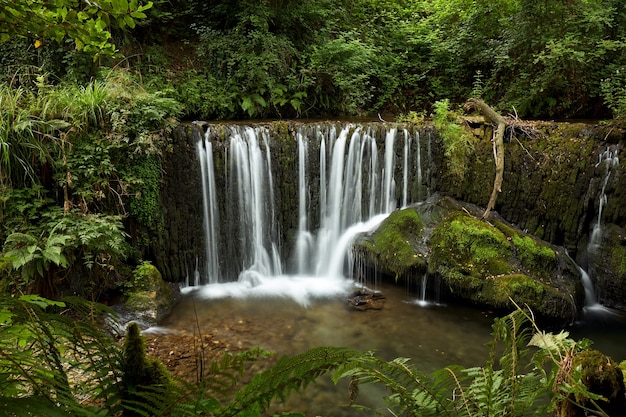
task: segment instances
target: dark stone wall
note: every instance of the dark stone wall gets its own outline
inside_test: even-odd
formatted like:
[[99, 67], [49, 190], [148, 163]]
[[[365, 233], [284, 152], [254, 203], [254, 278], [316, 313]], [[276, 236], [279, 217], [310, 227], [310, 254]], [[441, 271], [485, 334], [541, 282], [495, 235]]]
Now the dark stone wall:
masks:
[[172, 132], [172, 149], [164, 156], [160, 195], [161, 205], [163, 213], [163, 226], [155, 237], [150, 241], [150, 247], [155, 264], [166, 280], [172, 282], [183, 282], [188, 274], [193, 274], [197, 262], [202, 262], [204, 251], [203, 216], [200, 169], [196, 152], [196, 143], [202, 136], [203, 132], [201, 127], [189, 124], [180, 126]]

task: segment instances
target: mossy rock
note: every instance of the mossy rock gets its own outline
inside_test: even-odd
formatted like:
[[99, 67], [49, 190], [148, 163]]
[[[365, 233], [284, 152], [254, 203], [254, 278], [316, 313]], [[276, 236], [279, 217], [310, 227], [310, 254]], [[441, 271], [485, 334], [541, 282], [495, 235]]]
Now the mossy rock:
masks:
[[171, 286], [164, 282], [158, 269], [153, 265], [149, 263], [143, 263], [134, 271], [134, 282], [131, 289], [126, 294], [127, 298], [124, 307], [125, 313], [142, 323], [142, 325], [149, 326], [155, 325], [169, 313], [176, 299], [176, 295]]
[[[600, 395], [604, 398], [595, 401], [608, 416], [622, 416], [625, 402], [625, 389], [623, 372], [618, 363], [614, 362], [611, 358], [596, 350], [586, 350], [575, 355], [572, 361], [571, 371], [580, 374], [580, 380], [591, 393]], [[583, 407], [595, 408], [589, 399], [580, 394], [570, 394], [570, 398], [561, 403], [561, 414], [573, 417], [586, 416]]]
[[534, 276], [548, 279], [552, 275], [557, 264], [556, 253], [553, 247], [549, 244], [534, 236], [523, 233], [501, 221], [495, 221], [494, 225], [506, 235], [508, 240], [513, 244], [514, 250], [514, 256], [517, 262], [517, 267], [521, 270], [526, 271]]
[[574, 264], [570, 262], [558, 262], [557, 253], [552, 246], [520, 231], [500, 219], [495, 219], [490, 223], [476, 218], [467, 210], [457, 210], [450, 213], [433, 231], [430, 244], [429, 274], [439, 277], [453, 296], [493, 308], [509, 310], [515, 308], [513, 301], [519, 305], [528, 305], [539, 318], [568, 323], [574, 318], [578, 309], [577, 304], [580, 283]]
[[476, 289], [481, 287], [485, 278], [507, 274], [513, 272], [508, 260], [513, 255], [513, 246], [504, 233], [490, 224], [482, 221], [462, 211], [452, 213], [435, 228], [431, 237], [431, 254], [428, 273], [440, 275], [453, 291], [464, 297], [470, 296]]
[[587, 257], [589, 273], [594, 279], [599, 302], [608, 307], [614, 308], [622, 310], [626, 309], [626, 230], [614, 224], [608, 224], [603, 226], [602, 233], [597, 246], [588, 248]]
[[427, 267], [427, 258], [422, 236], [424, 231], [424, 225], [417, 211], [413, 208], [406, 208], [391, 213], [373, 233], [357, 241], [353, 247], [354, 251], [362, 257], [367, 263], [375, 265], [380, 272], [397, 278], [415, 271], [425, 271]]
[[513, 308], [512, 300], [520, 306], [528, 305], [534, 314], [541, 318], [554, 318], [568, 320], [573, 319], [576, 307], [567, 293], [549, 284], [532, 277], [522, 274], [510, 274], [491, 278], [483, 283], [482, 291], [479, 295], [483, 302], [496, 307], [509, 309]]

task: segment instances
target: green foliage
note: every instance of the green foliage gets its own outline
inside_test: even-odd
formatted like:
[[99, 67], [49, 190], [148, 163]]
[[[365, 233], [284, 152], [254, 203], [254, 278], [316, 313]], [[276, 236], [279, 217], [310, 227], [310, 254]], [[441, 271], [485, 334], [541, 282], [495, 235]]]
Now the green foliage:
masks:
[[29, 234], [19, 233], [14, 233], [8, 236], [4, 244], [5, 250], [4, 256], [11, 260], [11, 267], [16, 270], [20, 270], [23, 280], [27, 283], [31, 282], [37, 278], [43, 277], [45, 272], [49, 270], [51, 264], [65, 268], [68, 264], [67, 258], [62, 252], [65, 248], [66, 242], [72, 237], [64, 234], [56, 233], [54, 228], [47, 237], [41, 236], [38, 238]]
[[473, 150], [473, 137], [458, 121], [458, 116], [453, 112], [449, 110], [449, 100], [445, 100], [434, 103], [434, 112], [432, 115], [433, 123], [435, 127], [442, 139], [446, 158], [446, 163], [451, 174], [459, 179], [463, 179], [469, 165], [469, 158]]
[[153, 5], [151, 1], [145, 5], [140, 5], [137, 0], [113, 0], [96, 3], [68, 0], [49, 2], [45, 0], [19, 0], [17, 1], [0, 3], [0, 19], [3, 23], [3, 28], [0, 32], [0, 42], [6, 41], [15, 37], [35, 37], [35, 48], [40, 47], [43, 42], [61, 42], [66, 38], [73, 39], [76, 49], [95, 54], [112, 54], [116, 52], [115, 45], [110, 41], [111, 35], [111, 27], [122, 28], [135, 28], [136, 20], [146, 18], [145, 12]]
[[243, 17], [236, 28], [224, 31], [207, 28], [198, 28], [201, 41], [200, 58], [206, 61], [208, 72], [207, 77], [209, 85], [215, 85], [217, 94], [212, 97], [214, 111], [219, 115], [232, 117], [243, 113], [249, 117], [266, 116], [270, 105], [278, 106], [292, 104], [292, 108], [299, 107], [298, 103], [290, 101], [303, 93], [291, 64], [299, 60], [299, 54], [285, 35], [270, 31], [267, 20], [256, 11], [252, 15]]
[[[102, 315], [111, 311], [100, 305], [90, 303], [74, 298], [52, 301], [36, 296], [23, 296], [19, 298], [0, 297], [0, 385], [0, 406], [7, 416], [80, 416], [113, 415], [119, 410], [120, 394], [119, 388], [121, 355], [114, 339], [95, 322]], [[98, 414], [96, 404], [101, 404], [108, 408], [110, 414]], [[76, 398], [91, 398], [93, 406], [81, 404]]]
[[612, 73], [606, 78], [601, 81], [601, 93], [605, 103], [612, 113], [614, 118], [621, 119], [626, 118], [626, 67], [622, 66], [614, 69]]
[[154, 226], [160, 223], [161, 219], [159, 200], [159, 191], [161, 174], [160, 161], [156, 155], [148, 154], [138, 158], [130, 169], [132, 172], [132, 176], [136, 178], [136, 182], [130, 189], [135, 192], [135, 197], [130, 201], [129, 210], [130, 214], [134, 217], [141, 223], [147, 226]]
[[113, 270], [126, 255], [128, 248], [120, 217], [96, 214], [84, 214], [74, 211], [65, 216], [60, 210], [53, 209], [43, 213], [45, 221], [41, 224], [24, 227], [24, 232], [14, 232], [5, 239], [2, 255], [10, 260], [10, 267], [21, 275], [13, 281], [14, 290], [20, 289], [42, 291], [51, 295], [56, 292], [57, 273], [60, 268], [67, 268], [78, 259], [87, 269], [85, 288], [98, 285], [95, 279], [103, 272]]
[[44, 163], [52, 161], [52, 154], [56, 153], [57, 145], [54, 141], [47, 143], [39, 132], [45, 132], [47, 128], [45, 121], [37, 119], [31, 112], [29, 108], [35, 97], [32, 93], [22, 88], [13, 89], [0, 84], [0, 186], [7, 187], [14, 183], [18, 184], [33, 183], [37, 182], [36, 166], [32, 163]]
[[356, 33], [349, 33], [313, 48], [310, 58], [311, 64], [311, 70], [316, 80], [316, 95], [321, 101], [320, 105], [334, 106], [343, 113], [350, 114], [358, 114], [359, 110], [371, 107], [374, 98], [375, 88], [375, 76], [381, 69], [382, 63], [379, 58], [380, 54], [376, 48], [361, 41]]
[[[490, 359], [481, 367], [463, 368], [450, 366], [428, 375], [420, 371], [405, 358], [399, 358], [388, 362], [369, 354], [352, 358], [335, 372], [333, 378], [335, 382], [343, 378], [350, 379], [350, 405], [373, 412], [377, 412], [356, 403], [359, 384], [383, 384], [390, 394], [384, 398], [392, 415], [425, 416], [500, 416], [547, 415], [556, 410], [561, 410], [562, 401], [565, 397], [573, 407], [586, 407], [601, 415], [606, 415], [597, 401], [600, 397], [592, 392], [581, 377], [580, 369], [567, 368], [564, 359], [576, 352], [588, 354], [589, 341], [583, 340], [578, 342], [568, 338], [568, 333], [552, 334], [539, 331], [528, 313], [519, 309], [505, 317], [496, 319], [492, 327], [493, 340], [490, 345]], [[592, 372], [598, 367], [593, 365], [584, 368]], [[528, 346], [539, 347], [532, 352]]]

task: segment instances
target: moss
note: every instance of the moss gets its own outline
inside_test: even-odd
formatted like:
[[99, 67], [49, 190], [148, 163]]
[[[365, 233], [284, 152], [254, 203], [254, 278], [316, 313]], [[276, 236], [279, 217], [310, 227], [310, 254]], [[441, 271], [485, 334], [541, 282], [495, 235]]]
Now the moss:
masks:
[[504, 234], [494, 226], [473, 217], [463, 212], [458, 212], [453, 214], [441, 223], [435, 229], [431, 238], [432, 255], [431, 260], [431, 268], [443, 274], [445, 279], [451, 279], [458, 282], [459, 275], [450, 276], [449, 271], [457, 270], [470, 279], [483, 279], [484, 277], [509, 273], [511, 269], [507, 261], [512, 254], [513, 247]]
[[516, 254], [523, 267], [530, 270], [540, 269], [546, 272], [551, 272], [555, 265], [556, 259], [556, 255], [553, 249], [546, 244], [542, 244], [536, 239], [530, 236], [523, 236], [517, 233], [512, 236], [513, 245], [514, 243], [516, 250]]
[[[169, 372], [163, 364], [155, 358], [148, 357], [144, 338], [140, 333], [139, 326], [135, 323], [130, 323], [128, 327], [124, 347], [122, 372], [123, 396], [124, 400], [129, 402], [140, 401], [149, 408], [157, 409], [158, 406], [156, 402], [157, 397], [153, 396], [142, 395], [142, 393], [150, 393], [154, 394], [154, 389], [158, 388], [162, 389], [161, 394], [166, 396], [168, 392], [167, 387], [174, 382]], [[133, 416], [146, 415], [131, 408], [124, 412], [124, 415]], [[161, 396], [157, 398], [162, 401], [164, 398]]]
[[622, 240], [610, 246], [610, 260], [619, 280], [624, 281], [626, 280], [626, 246], [623, 246], [626, 244], [626, 240]]
[[417, 240], [421, 238], [424, 229], [424, 225], [415, 209], [409, 208], [392, 212], [389, 216], [371, 236], [368, 240], [361, 243], [360, 249], [366, 251], [374, 257], [377, 264], [394, 273], [398, 276], [413, 268], [426, 269], [426, 259], [415, 250]]
[[571, 319], [572, 311], [572, 304], [568, 293], [551, 284], [550, 279], [556, 266], [556, 255], [550, 246], [520, 232], [505, 223], [494, 221], [494, 225], [480, 220], [462, 211], [456, 211], [436, 227], [431, 238], [431, 254], [429, 272], [440, 276], [454, 295], [482, 304], [497, 308], [513, 308], [512, 300], [521, 305], [527, 304], [538, 316], [545, 317]]
[[[608, 415], [622, 415], [625, 391], [623, 374], [620, 366], [609, 357], [596, 350], [586, 350], [574, 356], [572, 363], [572, 369], [577, 372], [580, 372], [580, 379], [589, 392], [605, 397], [597, 402]], [[592, 406], [590, 402], [584, 395], [580, 395], [575, 398], [580, 405], [584, 406]]]
[[130, 174], [134, 179], [135, 183], [132, 190], [136, 194], [130, 201], [129, 208], [130, 214], [136, 218], [142, 224], [148, 226], [158, 225], [162, 223], [159, 201], [159, 196], [161, 169], [159, 160], [156, 155], [148, 154], [137, 159], [130, 167], [131, 171]]
[[133, 273], [133, 281], [127, 285], [132, 291], [145, 291], [154, 292], [162, 290], [166, 287], [159, 270], [149, 262], [146, 261], [137, 267]]
[[127, 284], [126, 297], [127, 295], [126, 308], [132, 311], [144, 321], [156, 324], [170, 309], [174, 299], [174, 295], [171, 288], [165, 283], [158, 269], [148, 262], [145, 262], [135, 269], [133, 282]]

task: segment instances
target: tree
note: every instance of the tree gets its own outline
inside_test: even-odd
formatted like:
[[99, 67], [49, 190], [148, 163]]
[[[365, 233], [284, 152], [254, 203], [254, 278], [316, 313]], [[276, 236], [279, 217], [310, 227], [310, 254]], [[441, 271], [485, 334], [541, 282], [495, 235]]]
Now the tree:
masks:
[[34, 39], [35, 47], [39, 47], [42, 43], [49, 41], [59, 42], [66, 38], [73, 39], [77, 49], [96, 55], [101, 54], [113, 55], [116, 51], [116, 47], [111, 41], [111, 28], [135, 28], [136, 20], [146, 18], [144, 11], [152, 7], [152, 1], [144, 5], [140, 5], [138, 0], [61, 0], [51, 1], [47, 0], [0, 0], [0, 43], [19, 36]]

